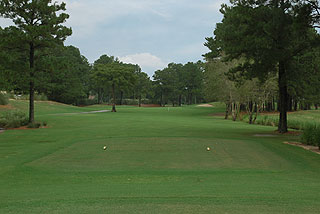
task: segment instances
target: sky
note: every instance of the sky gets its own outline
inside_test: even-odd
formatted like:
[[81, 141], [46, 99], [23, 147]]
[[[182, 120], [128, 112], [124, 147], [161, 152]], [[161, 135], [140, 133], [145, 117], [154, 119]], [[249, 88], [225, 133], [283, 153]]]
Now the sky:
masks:
[[[128, 63], [139, 64], [143, 71], [152, 76], [156, 70], [165, 68], [170, 62], [180, 63], [195, 62], [204, 58], [201, 56], [209, 50], [203, 45], [205, 42], [205, 37], [213, 36], [213, 31], [217, 23], [221, 22], [222, 16], [219, 11], [222, 3], [227, 3], [229, 0], [201, 0], [197, 1], [191, 0], [63, 0], [66, 4], [67, 10], [66, 11], [70, 16], [65, 25], [72, 28], [73, 34], [66, 40], [65, 45], [72, 45], [78, 47], [83, 55], [92, 63], [102, 55], [105, 54], [117, 57], [122, 61]], [[0, 26], [5, 27], [11, 24], [10, 20], [0, 19]]]

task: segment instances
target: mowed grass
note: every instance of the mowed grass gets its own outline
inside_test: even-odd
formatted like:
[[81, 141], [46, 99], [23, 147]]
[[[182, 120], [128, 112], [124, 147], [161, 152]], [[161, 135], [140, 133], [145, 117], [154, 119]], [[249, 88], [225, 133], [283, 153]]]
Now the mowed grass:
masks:
[[[287, 135], [279, 135], [274, 132], [274, 127], [261, 126], [225, 120], [221, 117], [209, 116], [223, 111], [223, 106], [216, 105], [212, 108], [197, 107], [159, 108], [118, 107], [118, 113], [76, 114], [62, 114], [66, 113], [110, 109], [109, 105], [80, 108], [48, 102], [36, 102], [36, 121], [48, 121], [49, 128], [33, 130], [8, 130], [0, 135], [0, 213], [160, 213], [319, 213], [320, 205], [320, 156], [297, 147], [283, 144], [284, 141], [296, 141], [299, 137]], [[27, 109], [27, 102], [21, 101], [17, 102], [11, 101], [11, 105], [17, 108]], [[212, 151], [205, 151], [208, 146]], [[102, 149], [106, 144], [107, 150]]]

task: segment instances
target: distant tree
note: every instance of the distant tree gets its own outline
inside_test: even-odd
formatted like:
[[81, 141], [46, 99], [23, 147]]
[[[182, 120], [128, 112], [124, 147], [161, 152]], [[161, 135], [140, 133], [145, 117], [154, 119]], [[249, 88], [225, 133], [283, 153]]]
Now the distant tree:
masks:
[[59, 47], [55, 48], [54, 53], [41, 58], [35, 65], [37, 72], [38, 70], [37, 85], [37, 90], [47, 95], [49, 99], [55, 101], [64, 103], [69, 104], [79, 105], [84, 104], [88, 97], [89, 91], [89, 72], [91, 68], [89, 64], [87, 59], [80, 53], [79, 49], [73, 46], [69, 46], [65, 47]]
[[310, 0], [303, 1], [289, 0], [231, 0], [231, 6], [223, 5], [220, 11], [224, 16], [222, 23], [217, 24], [215, 32], [215, 38], [207, 38], [206, 46], [213, 51], [206, 55], [206, 57], [215, 57], [221, 55], [222, 51], [227, 55], [226, 60], [243, 58], [246, 61], [233, 70], [242, 72], [249, 78], [257, 77], [263, 80], [272, 72], [278, 74], [280, 117], [278, 130], [282, 133], [287, 132], [287, 112], [288, 90], [288, 77], [295, 71], [289, 70], [289, 65], [296, 56], [310, 47], [319, 44], [314, 35], [314, 29], [319, 22], [320, 18], [319, 11], [319, 2]]
[[100, 85], [104, 85], [111, 88], [112, 94], [112, 104], [113, 104], [112, 108], [112, 112], [116, 112], [116, 90], [124, 86], [131, 86], [133, 85], [135, 81], [135, 77], [134, 75], [135, 71], [135, 67], [134, 65], [121, 63], [116, 61], [116, 62], [106, 64], [102, 64], [96, 63], [93, 68], [91, 72], [91, 78]]
[[161, 94], [161, 100], [166, 103], [169, 101], [175, 106], [177, 104], [181, 107], [182, 101], [182, 97], [185, 96], [188, 104], [193, 104], [193, 98], [200, 97], [201, 95], [203, 83], [203, 66], [201, 62], [195, 63], [190, 62], [184, 65], [172, 63], [168, 64], [168, 66], [162, 70], [156, 71], [153, 77], [157, 85], [158, 94]]
[[[185, 81], [184, 79], [185, 85], [185, 89], [187, 93], [187, 97], [188, 103], [189, 104], [197, 103], [197, 97], [199, 98], [201, 97], [201, 93], [203, 89], [203, 83], [204, 77], [203, 75], [204, 71], [204, 67], [202, 62], [198, 61], [197, 63], [190, 62], [184, 65], [183, 68], [183, 72], [186, 74], [184, 75]], [[195, 98], [195, 102], [193, 102], [194, 97]]]
[[[206, 63], [204, 77], [205, 75], [204, 88], [204, 92], [206, 101], [219, 101], [225, 103], [226, 107], [225, 119], [228, 119], [229, 115], [230, 115], [232, 110], [232, 105], [234, 108], [235, 101], [239, 99], [237, 97], [239, 92], [236, 90], [235, 83], [233, 82], [227, 77], [226, 72], [227, 72], [236, 65], [234, 62], [230, 62], [224, 63], [221, 59], [211, 59]], [[234, 114], [236, 113], [236, 111], [233, 111]], [[236, 115], [234, 115], [235, 119]]]
[[240, 110], [247, 111], [249, 118], [249, 123], [254, 123], [259, 113], [263, 108], [266, 102], [269, 102], [275, 96], [276, 90], [275, 77], [273, 76], [268, 77], [263, 83], [256, 78], [248, 79], [237, 73], [229, 73], [229, 71], [236, 67], [242, 61], [236, 60], [225, 62], [219, 58], [209, 60], [206, 64], [205, 71], [204, 93], [207, 101], [218, 101], [226, 103], [226, 112], [225, 119], [228, 119], [229, 114], [232, 115], [232, 119], [235, 120], [241, 117]]
[[136, 66], [136, 74], [135, 72], [136, 78], [136, 82], [134, 88], [136, 96], [138, 97], [139, 103], [138, 102], [139, 107], [141, 107], [141, 103], [142, 97], [146, 97], [151, 88], [151, 81], [148, 75], [140, 70], [142, 69], [137, 65]]
[[42, 49], [55, 46], [56, 45], [62, 45], [64, 40], [72, 33], [71, 29], [62, 25], [70, 15], [62, 12], [65, 11], [65, 3], [58, 4], [57, 2], [52, 3], [52, 0], [43, 0], [39, 1], [33, 0], [2, 0], [0, 3], [0, 16], [11, 19], [14, 22], [15, 26], [10, 28], [18, 32], [11, 39], [18, 44], [24, 43], [24, 45], [20, 47], [7, 47], [10, 48], [14, 48], [21, 49], [28, 52], [29, 72], [29, 92], [30, 96], [29, 113], [29, 121], [31, 124], [34, 120], [34, 105], [35, 83], [35, 63], [38, 52]]
[[161, 103], [162, 105], [169, 102], [168, 101], [174, 96], [174, 90], [173, 90], [175, 82], [176, 82], [172, 69], [168, 68], [169, 66], [168, 67], [162, 70], [157, 70], [153, 76], [153, 78], [157, 85], [158, 90], [160, 91], [161, 97]]
[[[90, 87], [91, 85], [91, 90], [98, 95], [98, 103], [102, 103], [107, 98], [105, 98], [110, 91], [108, 86], [104, 83], [106, 82], [102, 82], [98, 79], [93, 78], [89, 79], [91, 80]], [[101, 56], [94, 62], [94, 66], [96, 66], [98, 64], [104, 64], [102, 65], [110, 64], [115, 62], [119, 62], [119, 60], [115, 57], [113, 56], [109, 56], [105, 54]]]
[[113, 56], [109, 56], [105, 54], [101, 56], [100, 55], [99, 59], [94, 62], [94, 64], [109, 64], [114, 62], [118, 62], [119, 61], [118, 58], [117, 58]]

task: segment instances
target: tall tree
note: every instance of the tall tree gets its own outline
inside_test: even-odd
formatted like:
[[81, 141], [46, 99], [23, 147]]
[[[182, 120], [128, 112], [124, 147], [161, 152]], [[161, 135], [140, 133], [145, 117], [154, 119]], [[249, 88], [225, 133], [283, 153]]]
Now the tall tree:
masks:
[[162, 102], [167, 103], [171, 101], [173, 105], [174, 106], [177, 100], [179, 92], [179, 84], [178, 71], [177, 67], [182, 67], [182, 65], [180, 66], [179, 65], [174, 63], [170, 63], [167, 67], [162, 70], [160, 70], [156, 71], [153, 77], [155, 81], [158, 85], [161, 92], [161, 98]]
[[[185, 84], [185, 88], [187, 92], [188, 103], [190, 104], [197, 103], [197, 97], [198, 99], [200, 98], [203, 87], [204, 69], [203, 63], [200, 61], [196, 62], [198, 63], [189, 62], [183, 66], [183, 72], [185, 73], [184, 77]], [[195, 102], [193, 102], [193, 99], [195, 99]]]
[[0, 16], [11, 19], [15, 23], [15, 28], [19, 33], [12, 39], [25, 44], [24, 48], [28, 51], [29, 73], [29, 92], [30, 96], [29, 111], [29, 121], [30, 123], [34, 122], [34, 105], [35, 83], [35, 60], [38, 52], [42, 49], [58, 45], [62, 45], [67, 36], [71, 35], [72, 30], [62, 25], [70, 16], [62, 11], [66, 10], [66, 4], [64, 3], [59, 4], [50, 0], [0, 0]]
[[136, 71], [135, 76], [136, 74], [136, 80], [137, 80], [134, 87], [135, 93], [138, 98], [139, 102], [138, 103], [139, 107], [141, 107], [142, 97], [148, 95], [146, 94], [150, 91], [151, 85], [151, 81], [149, 77], [146, 73], [142, 72], [140, 67], [137, 64], [136, 66]]
[[278, 129], [281, 134], [287, 132], [287, 119], [288, 79], [293, 71], [289, 69], [289, 65], [296, 56], [313, 45], [319, 44], [313, 35], [316, 26], [320, 19], [319, 12], [319, 5], [318, 1], [310, 0], [230, 0], [231, 6], [223, 5], [220, 11], [224, 16], [222, 23], [217, 24], [215, 32], [215, 38], [207, 38], [207, 43], [205, 44], [212, 52], [204, 56], [207, 57], [215, 57], [220, 56], [222, 51], [227, 55], [226, 60], [241, 59], [246, 60], [233, 71], [240, 71], [249, 78], [258, 77], [262, 80], [266, 78], [270, 72], [276, 72], [278, 75], [278, 82], [280, 102], [280, 116]]
[[126, 64], [116, 61], [116, 62], [105, 64], [101, 64], [99, 63], [95, 64], [93, 69], [91, 73], [91, 78], [100, 85], [104, 85], [110, 87], [111, 87], [112, 97], [112, 112], [116, 112], [116, 90], [124, 86], [132, 86], [135, 82], [135, 77], [134, 73], [135, 73], [136, 66], [131, 64]]
[[[98, 103], [102, 104], [101, 103], [106, 99], [106, 96], [109, 92], [109, 87], [103, 82], [99, 79], [93, 78], [91, 78], [91, 87], [92, 91], [96, 93], [98, 96]], [[109, 56], [105, 54], [101, 56], [94, 62], [94, 66], [96, 66], [98, 64], [104, 64], [102, 65], [110, 64], [115, 62], [119, 62], [119, 61], [116, 57], [112, 56]]]
[[38, 75], [36, 83], [36, 87], [39, 92], [42, 92], [47, 95], [50, 100], [51, 100], [68, 104], [80, 105], [84, 103], [88, 97], [89, 89], [89, 72], [91, 68], [89, 64], [87, 59], [80, 53], [79, 49], [73, 46], [69, 46], [65, 47], [59, 47], [55, 48], [54, 53], [42, 58], [35, 64]]

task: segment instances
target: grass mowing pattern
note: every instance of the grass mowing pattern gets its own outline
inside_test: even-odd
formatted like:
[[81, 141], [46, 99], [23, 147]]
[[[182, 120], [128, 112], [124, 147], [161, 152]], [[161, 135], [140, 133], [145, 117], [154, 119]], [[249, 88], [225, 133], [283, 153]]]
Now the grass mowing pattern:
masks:
[[[153, 108], [119, 107], [117, 113], [80, 114], [76, 115], [52, 115], [59, 113], [84, 112], [92, 110], [103, 110], [106, 106], [97, 106], [80, 108], [43, 102], [36, 102], [36, 120], [46, 120], [51, 128], [34, 130], [10, 130], [0, 135], [0, 213], [215, 213], [318, 213], [320, 206], [320, 171], [319, 166], [320, 156], [296, 147], [282, 144], [283, 141], [296, 140], [297, 137], [276, 135], [273, 128], [223, 120], [222, 117], [207, 116], [224, 110], [218, 106], [211, 108], [188, 107], [178, 108]], [[28, 104], [21, 102], [10, 103], [17, 108], [23, 108]], [[256, 134], [271, 134], [275, 136], [257, 137]], [[105, 152], [102, 148], [105, 144], [108, 148]], [[207, 146], [212, 148], [211, 152], [206, 151]]]

